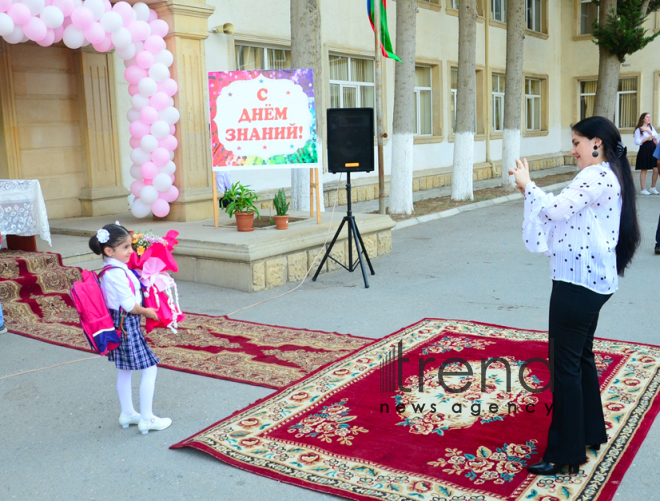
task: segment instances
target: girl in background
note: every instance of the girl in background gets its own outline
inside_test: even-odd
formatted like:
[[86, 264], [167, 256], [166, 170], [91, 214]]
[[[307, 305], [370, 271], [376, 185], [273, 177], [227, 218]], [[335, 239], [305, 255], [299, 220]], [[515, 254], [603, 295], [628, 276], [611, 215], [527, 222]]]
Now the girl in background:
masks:
[[[658, 160], [654, 155], [658, 141], [658, 134], [651, 124], [651, 115], [645, 112], [641, 114], [634, 132], [634, 140], [636, 145], [640, 146], [636, 161], [636, 170], [640, 170], [640, 183], [641, 189], [640, 193], [643, 195], [660, 195], [656, 188], [656, 184], [658, 179]], [[645, 185], [647, 170], [653, 169], [651, 188], [646, 190]]]

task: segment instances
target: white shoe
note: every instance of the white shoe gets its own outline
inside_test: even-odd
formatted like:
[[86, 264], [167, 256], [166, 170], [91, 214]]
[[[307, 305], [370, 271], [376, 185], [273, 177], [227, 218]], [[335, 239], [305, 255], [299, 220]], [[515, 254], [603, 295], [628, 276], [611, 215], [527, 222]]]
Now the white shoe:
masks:
[[651, 187], [649, 190], [650, 193], [656, 195], [660, 195], [660, 193], [655, 187]]
[[645, 189], [640, 191], [641, 195], [648, 195], [652, 194], [647, 190]]
[[1, 325], [0, 326], [0, 334], [4, 334], [8, 333], [8, 331], [5, 325], [3, 324]]
[[125, 429], [129, 427], [129, 425], [135, 425], [139, 424], [140, 420], [140, 414], [134, 414], [133, 416], [129, 416], [121, 412], [118, 420], [120, 425]]
[[147, 435], [150, 430], [159, 431], [163, 430], [167, 428], [172, 424], [172, 420], [169, 418], [159, 418], [155, 416], [148, 420], [149, 421], [140, 419], [138, 424], [138, 428], [143, 435]]

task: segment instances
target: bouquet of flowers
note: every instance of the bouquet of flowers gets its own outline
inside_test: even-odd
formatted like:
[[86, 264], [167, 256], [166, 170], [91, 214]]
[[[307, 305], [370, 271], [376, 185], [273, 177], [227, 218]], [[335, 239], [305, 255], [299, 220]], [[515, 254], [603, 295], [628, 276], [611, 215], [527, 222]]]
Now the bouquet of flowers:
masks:
[[178, 272], [178, 266], [172, 255], [173, 248], [178, 242], [176, 238], [179, 232], [169, 231], [165, 237], [159, 237], [150, 231], [133, 233], [133, 247], [134, 251], [128, 264], [129, 268], [136, 270], [145, 289], [145, 307], [154, 308], [157, 312], [159, 320], [146, 319], [146, 326], [147, 334], [157, 327], [166, 327], [171, 329], [173, 333], [177, 332], [178, 323], [185, 318], [180, 308], [176, 284], [167, 271]]

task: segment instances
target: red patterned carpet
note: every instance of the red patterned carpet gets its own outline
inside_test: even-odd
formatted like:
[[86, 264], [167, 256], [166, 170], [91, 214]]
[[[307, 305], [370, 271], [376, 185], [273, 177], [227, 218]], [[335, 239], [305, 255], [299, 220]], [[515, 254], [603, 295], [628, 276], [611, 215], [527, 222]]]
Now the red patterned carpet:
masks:
[[[148, 337], [150, 344], [161, 361], [161, 366], [176, 370], [272, 388], [281, 388], [307, 375], [319, 367], [344, 356], [370, 343], [371, 339], [320, 331], [280, 327], [190, 313], [186, 313], [186, 318], [176, 335], [167, 329], [155, 329]], [[32, 253], [2, 250], [0, 254], [0, 301], [3, 306], [5, 322], [11, 332], [54, 344], [86, 351], [90, 351], [80, 326], [78, 316], [68, 292], [72, 282], [80, 279], [80, 269], [63, 266], [60, 255], [49, 253]]]
[[[529, 476], [524, 467], [539, 460], [545, 448], [551, 392], [531, 393], [525, 389], [518, 376], [523, 362], [533, 357], [547, 358], [547, 333], [450, 320], [425, 319], [324, 367], [293, 384], [173, 446], [195, 448], [242, 469], [299, 486], [357, 500], [520, 500], [549, 501], [585, 499], [610, 501], [659, 410], [660, 347], [599, 339], [595, 345], [609, 440], [598, 452], [588, 451], [588, 460], [577, 475], [560, 474], [552, 477]], [[549, 369], [537, 361], [523, 369], [523, 380], [528, 389], [542, 388], [549, 379]], [[467, 360], [474, 374], [447, 376], [439, 384], [438, 367], [452, 356]], [[503, 357], [512, 367], [510, 392], [506, 387], [506, 368], [500, 361], [492, 364], [486, 372], [485, 391], [481, 392], [481, 358]], [[401, 342], [406, 361], [402, 366], [402, 383], [410, 392], [401, 391], [394, 383], [398, 377], [396, 363], [383, 364]], [[467, 371], [466, 367], [453, 362], [445, 372]], [[462, 393], [451, 393], [447, 390], [461, 388], [468, 383], [472, 385]], [[423, 392], [419, 391], [419, 373], [423, 374]], [[418, 363], [422, 358], [428, 362], [420, 372]]]

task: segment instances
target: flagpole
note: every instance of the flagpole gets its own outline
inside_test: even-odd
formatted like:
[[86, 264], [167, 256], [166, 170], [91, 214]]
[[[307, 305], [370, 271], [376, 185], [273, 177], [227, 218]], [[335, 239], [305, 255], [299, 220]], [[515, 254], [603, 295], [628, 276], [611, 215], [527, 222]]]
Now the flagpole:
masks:
[[385, 205], [385, 187], [384, 170], [383, 147], [383, 132], [382, 93], [382, 65], [381, 42], [381, 4], [382, 0], [372, 0], [374, 7], [375, 58], [375, 81], [376, 119], [377, 144], [378, 146], [378, 165], [379, 187], [379, 214], [386, 214]]

